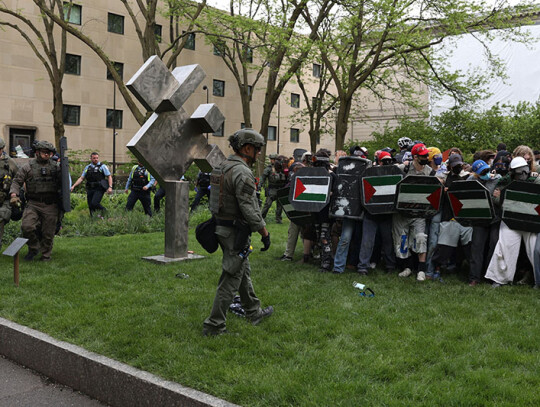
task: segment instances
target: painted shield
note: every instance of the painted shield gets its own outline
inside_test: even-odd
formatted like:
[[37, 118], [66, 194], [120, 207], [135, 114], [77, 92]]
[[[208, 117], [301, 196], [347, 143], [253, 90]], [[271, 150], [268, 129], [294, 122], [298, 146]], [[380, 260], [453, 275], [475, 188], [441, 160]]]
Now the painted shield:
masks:
[[371, 161], [358, 157], [343, 157], [338, 160], [337, 179], [336, 184], [333, 190], [333, 194], [331, 199], [330, 216], [335, 217], [343, 218], [360, 219], [363, 211], [361, 204], [360, 184], [362, 176], [367, 167], [371, 166]]
[[331, 179], [329, 174], [324, 168], [316, 167], [305, 167], [298, 170], [291, 181], [289, 196], [289, 200], [295, 210], [303, 212], [313, 212], [318, 213], [329, 203], [330, 197]]
[[461, 181], [453, 181], [447, 192], [447, 196], [455, 219], [461, 224], [465, 226], [486, 226], [491, 223], [494, 216], [494, 209], [490, 193], [481, 183], [476, 180], [465, 180]]
[[527, 182], [514, 181], [504, 189], [502, 196], [502, 220], [512, 229], [536, 233], [540, 233], [540, 184], [529, 183]]
[[277, 199], [283, 208], [289, 220], [299, 226], [307, 225], [313, 223], [312, 218], [312, 214], [308, 212], [302, 212], [295, 210], [293, 206], [290, 204], [289, 197], [290, 188], [287, 187], [277, 190]]
[[71, 192], [69, 165], [68, 158], [66, 154], [67, 148], [67, 138], [63, 136], [60, 140], [60, 166], [62, 179], [61, 192], [61, 207], [64, 212], [70, 212], [71, 210], [70, 194]]
[[408, 175], [399, 183], [397, 188], [398, 192], [396, 199], [396, 209], [405, 216], [412, 217], [430, 217], [436, 214], [440, 208], [442, 195], [443, 191], [443, 187], [438, 178], [431, 176], [424, 176]]
[[362, 206], [372, 215], [389, 214], [396, 212], [395, 201], [398, 183], [403, 179], [404, 173], [395, 165], [379, 166], [368, 168], [364, 173], [361, 183]]

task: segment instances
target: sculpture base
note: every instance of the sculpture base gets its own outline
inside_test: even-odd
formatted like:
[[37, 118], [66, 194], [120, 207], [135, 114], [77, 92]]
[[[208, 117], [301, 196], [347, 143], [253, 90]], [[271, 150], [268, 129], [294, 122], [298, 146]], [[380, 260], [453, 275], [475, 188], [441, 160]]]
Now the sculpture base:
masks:
[[146, 260], [154, 263], [161, 264], [166, 264], [184, 261], [188, 260], [192, 260], [203, 259], [204, 257], [205, 256], [195, 254], [193, 253], [187, 253], [189, 254], [185, 257], [173, 258], [167, 257], [164, 255], [159, 255], [153, 256], [143, 257], [143, 260]]

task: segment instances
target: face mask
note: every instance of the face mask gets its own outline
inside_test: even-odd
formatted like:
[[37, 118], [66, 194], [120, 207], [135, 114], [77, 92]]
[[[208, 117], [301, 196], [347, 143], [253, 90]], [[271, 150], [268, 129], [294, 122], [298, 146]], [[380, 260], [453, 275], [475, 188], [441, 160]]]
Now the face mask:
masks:
[[488, 173], [484, 175], [481, 175], [480, 178], [481, 180], [485, 180], [486, 181], [491, 179], [491, 175], [492, 174]]
[[381, 160], [382, 165], [384, 166], [388, 165], [392, 165], [392, 160], [390, 159], [385, 159]]
[[442, 161], [442, 156], [437, 156], [433, 158], [433, 160], [434, 164], [438, 166], [441, 165]]
[[529, 171], [527, 170], [525, 170], [521, 172], [515, 172], [513, 178], [518, 181], [526, 181], [529, 177]]
[[461, 173], [462, 169], [462, 167], [460, 166], [456, 166], [452, 168], [452, 172], [456, 175], [459, 175]]
[[427, 159], [420, 159], [419, 162], [420, 165], [427, 165], [429, 162], [429, 160]]

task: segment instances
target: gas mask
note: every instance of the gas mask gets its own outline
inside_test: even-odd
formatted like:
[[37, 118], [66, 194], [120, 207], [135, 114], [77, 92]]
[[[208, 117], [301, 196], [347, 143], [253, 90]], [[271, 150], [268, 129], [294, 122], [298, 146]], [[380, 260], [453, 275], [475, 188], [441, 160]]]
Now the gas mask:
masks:
[[526, 181], [529, 177], [530, 171], [528, 167], [520, 167], [515, 169], [511, 172], [513, 172], [512, 176], [514, 180], [519, 181]]

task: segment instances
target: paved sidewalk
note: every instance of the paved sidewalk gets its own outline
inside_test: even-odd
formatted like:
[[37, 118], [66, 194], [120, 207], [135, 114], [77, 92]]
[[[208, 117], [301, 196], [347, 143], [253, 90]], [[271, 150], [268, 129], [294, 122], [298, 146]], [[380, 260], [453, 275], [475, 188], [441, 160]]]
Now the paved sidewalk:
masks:
[[71, 388], [50, 382], [45, 377], [12, 362], [0, 356], [0, 407], [65, 407], [69, 406], [78, 407], [97, 407], [105, 405], [80, 393], [73, 391]]

